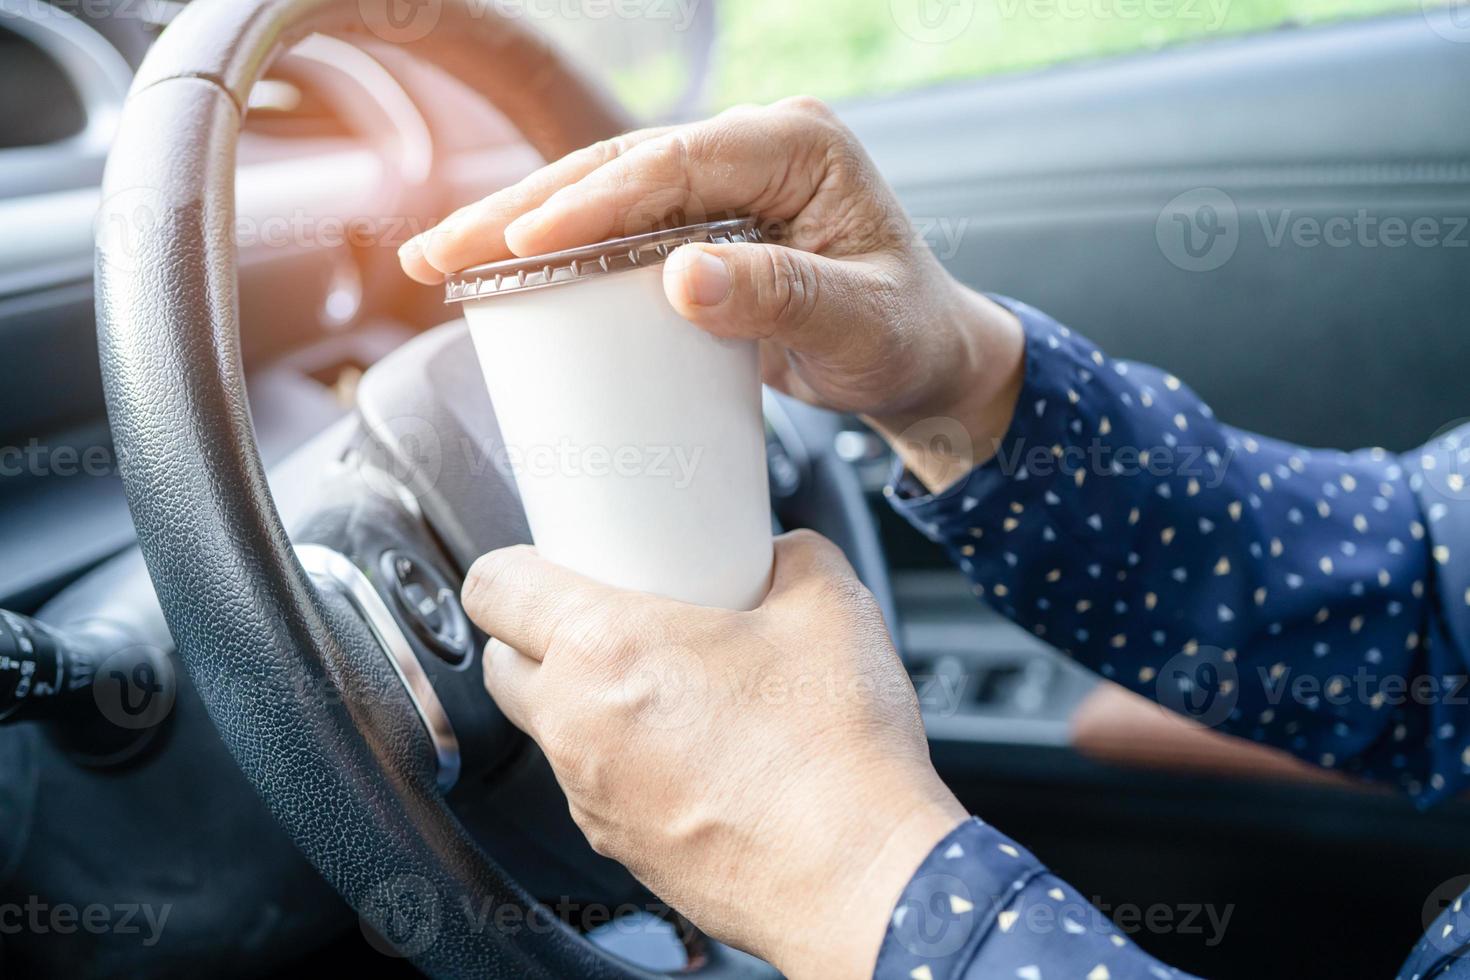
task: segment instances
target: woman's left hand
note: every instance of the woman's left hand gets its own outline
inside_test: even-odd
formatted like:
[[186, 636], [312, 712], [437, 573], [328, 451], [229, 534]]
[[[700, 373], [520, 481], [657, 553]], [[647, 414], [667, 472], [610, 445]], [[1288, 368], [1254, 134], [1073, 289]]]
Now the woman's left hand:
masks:
[[596, 850], [621, 862], [651, 889], [711, 936], [759, 955], [793, 978], [870, 977], [893, 905], [924, 856], [967, 815], [933, 770], [913, 688], [891, 643], [876, 604], [835, 545], [808, 531], [778, 538], [773, 588], [765, 604], [750, 613], [714, 610], [602, 586], [545, 560], [528, 546], [496, 551], [477, 562], [464, 585], [465, 609], [494, 639], [485, 654], [485, 685], [507, 716], [541, 745], [569, 799], [571, 813]]

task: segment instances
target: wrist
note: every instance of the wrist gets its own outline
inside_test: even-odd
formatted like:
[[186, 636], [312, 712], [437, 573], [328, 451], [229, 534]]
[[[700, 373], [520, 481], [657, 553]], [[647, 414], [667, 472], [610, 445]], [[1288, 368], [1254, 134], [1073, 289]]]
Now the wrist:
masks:
[[884, 804], [872, 803], [833, 822], [823, 836], [826, 866], [830, 871], [815, 888], [811, 879], [789, 894], [798, 909], [781, 917], [787, 929], [774, 948], [772, 963], [791, 980], [871, 977], [894, 909], [913, 875], [934, 847], [969, 815], [936, 776], [919, 787], [908, 786], [883, 792]]
[[950, 280], [954, 293], [951, 322], [956, 340], [946, 366], [922, 400], [896, 412], [866, 418], [913, 474], [933, 493], [947, 488], [993, 456], [1012, 421], [1024, 378], [1025, 342], [1020, 322], [1011, 312], [991, 300]]

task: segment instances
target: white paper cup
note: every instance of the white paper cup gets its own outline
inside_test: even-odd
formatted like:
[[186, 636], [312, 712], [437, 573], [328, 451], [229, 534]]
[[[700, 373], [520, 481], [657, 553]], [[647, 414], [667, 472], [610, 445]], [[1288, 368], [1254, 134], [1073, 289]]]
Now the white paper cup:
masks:
[[515, 477], [536, 546], [545, 557], [605, 583], [717, 608], [752, 609], [768, 592], [772, 562], [772, 529], [758, 357], [755, 343], [718, 339], [689, 324], [669, 305], [662, 288], [662, 262], [675, 247], [693, 241], [752, 241], [758, 238], [752, 221], [727, 221], [630, 238], [567, 252], [476, 267], [450, 279], [448, 301], [462, 302], [505, 445], [491, 462]]

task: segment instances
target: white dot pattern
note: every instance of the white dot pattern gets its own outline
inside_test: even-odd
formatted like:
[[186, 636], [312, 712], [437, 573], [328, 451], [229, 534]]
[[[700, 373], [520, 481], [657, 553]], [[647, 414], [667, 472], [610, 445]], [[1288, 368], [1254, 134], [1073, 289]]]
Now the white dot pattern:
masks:
[[[1109, 359], [1082, 337], [1026, 305], [997, 297], [1021, 318], [1027, 337], [1026, 376], [1014, 422], [994, 457], [943, 494], [930, 496], [905, 473], [897, 473], [887, 497], [918, 529], [947, 548], [985, 602], [1100, 674], [1211, 726], [1289, 751], [1316, 764], [1392, 784], [1425, 806], [1459, 793], [1470, 783], [1470, 701], [1466, 664], [1470, 643], [1470, 426], [1414, 452], [1310, 450], [1225, 426], [1179, 379], [1148, 366]], [[977, 822], [964, 825], [932, 855], [899, 904], [909, 931], [922, 919], [912, 911], [939, 874], [964, 885], [985, 924], [969, 923], [963, 949], [912, 948], [895, 918], [876, 975], [954, 977], [1170, 978], [1177, 975], [1107, 928], [1027, 929], [1026, 909], [1082, 900], [1015, 844]], [[1469, 976], [1470, 910], [1448, 909], [1406, 963], [1400, 977]], [[969, 856], [944, 862], [944, 846]]]
[[1046, 980], [1187, 980], [1188, 975], [1166, 966], [1137, 948], [1113, 923], [1077, 891], [1046, 870], [1036, 858], [976, 818], [963, 823], [933, 850], [910, 882], [893, 912], [874, 975], [879, 980], [936, 980], [940, 978]]
[[1421, 453], [1402, 458], [1384, 451], [1310, 450], [1227, 427], [1178, 379], [1152, 367], [1108, 359], [1085, 339], [1027, 306], [1007, 300], [1028, 331], [1026, 378], [1014, 423], [993, 458], [941, 496], [925, 496], [905, 474], [895, 481], [892, 505], [930, 537], [949, 548], [982, 597], [996, 609], [1107, 678], [1225, 731], [1282, 748], [1317, 764], [1393, 784], [1426, 805], [1470, 786], [1470, 695], [1463, 646], [1454, 641], [1454, 626], [1470, 627], [1469, 581], [1445, 600], [1458, 624], [1437, 613], [1431, 588], [1458, 568], [1453, 543], [1438, 527], [1470, 509], [1470, 499], [1425, 506]]

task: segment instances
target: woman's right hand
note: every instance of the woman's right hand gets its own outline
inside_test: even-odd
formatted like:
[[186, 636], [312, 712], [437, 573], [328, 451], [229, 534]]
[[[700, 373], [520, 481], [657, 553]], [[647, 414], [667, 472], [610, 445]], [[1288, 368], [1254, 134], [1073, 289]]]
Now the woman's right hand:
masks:
[[[470, 265], [590, 244], [667, 225], [670, 214], [689, 224], [734, 213], [758, 215], [772, 240], [769, 244], [697, 244], [678, 249], [666, 264], [664, 283], [669, 300], [687, 320], [717, 336], [759, 340], [766, 383], [815, 405], [863, 415], [884, 434], [926, 484], [939, 490], [988, 456], [1009, 424], [1021, 380], [1024, 341], [1012, 314], [954, 281], [920, 240], [905, 212], [855, 137], [823, 103], [798, 97], [766, 107], [739, 107], [697, 124], [640, 131], [588, 147], [543, 168], [521, 182], [456, 212], [437, 227], [408, 242], [399, 253], [407, 274], [429, 284]], [[935, 453], [933, 419], [957, 422], [965, 431], [940, 432], [950, 449]]]

